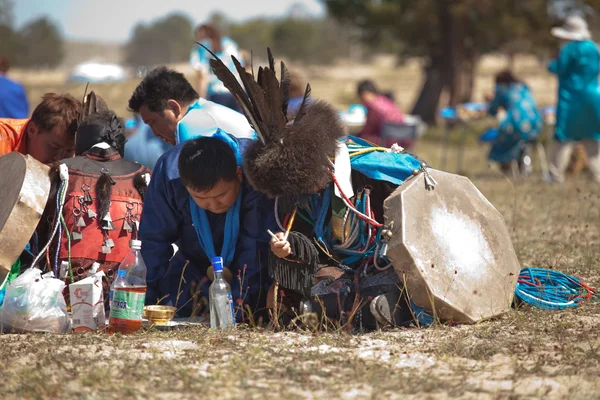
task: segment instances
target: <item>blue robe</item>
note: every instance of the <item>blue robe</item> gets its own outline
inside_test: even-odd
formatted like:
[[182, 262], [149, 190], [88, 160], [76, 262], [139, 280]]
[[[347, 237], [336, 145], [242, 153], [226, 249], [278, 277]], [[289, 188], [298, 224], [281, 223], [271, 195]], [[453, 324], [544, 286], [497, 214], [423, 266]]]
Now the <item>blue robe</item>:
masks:
[[[208, 287], [210, 283], [206, 278], [206, 272], [211, 262], [202, 249], [192, 222], [189, 193], [179, 179], [178, 164], [179, 153], [184, 144], [179, 144], [165, 153], [157, 162], [145, 198], [140, 227], [140, 238], [142, 242], [142, 255], [147, 267], [147, 288], [146, 304], [155, 304], [158, 299], [167, 296], [161, 303], [174, 305], [179, 309], [178, 316], [189, 316], [192, 310], [191, 289], [193, 282], [202, 286], [201, 296], [208, 298]], [[273, 202], [260, 193], [253, 190], [244, 178], [242, 189], [242, 201], [240, 213], [240, 230], [233, 265], [228, 266], [233, 274], [231, 285], [233, 300], [244, 298], [244, 303], [250, 305], [253, 312], [264, 305], [264, 299], [270, 282], [267, 269], [267, 260], [270, 237], [266, 231], [277, 229], [273, 211]], [[224, 226], [226, 214], [207, 213], [212, 232], [215, 249], [219, 252], [223, 243]], [[191, 261], [184, 274], [185, 282], [181, 281], [182, 273], [186, 260]], [[238, 139], [242, 151], [248, 140]], [[172, 242], [178, 246], [178, 252], [173, 256]], [[245, 276], [242, 284], [238, 278], [238, 271]], [[179, 300], [175, 304], [180, 290]], [[243, 274], [244, 264], [247, 268]]]
[[135, 133], [130, 136], [126, 143], [124, 155], [124, 159], [142, 164], [152, 170], [160, 157], [173, 146], [154, 135], [150, 127], [146, 124], [138, 117], [137, 125]]
[[29, 115], [29, 105], [24, 87], [18, 83], [1, 74], [0, 75], [0, 118], [21, 119], [26, 119]]
[[600, 91], [598, 81], [598, 75], [600, 71], [600, 54], [596, 44], [590, 40], [572, 41], [563, 46], [557, 59], [552, 61], [549, 65], [549, 70], [557, 75], [559, 84], [555, 134], [555, 139], [561, 142], [574, 141], [586, 139], [600, 140]]
[[499, 108], [505, 109], [507, 116], [499, 125], [499, 133], [492, 145], [489, 155], [489, 159], [501, 163], [505, 163], [518, 159], [525, 143], [535, 139], [541, 131], [543, 123], [538, 111], [530, 90], [524, 83], [515, 83], [508, 85], [496, 85], [495, 96], [488, 110], [490, 115], [496, 115]]

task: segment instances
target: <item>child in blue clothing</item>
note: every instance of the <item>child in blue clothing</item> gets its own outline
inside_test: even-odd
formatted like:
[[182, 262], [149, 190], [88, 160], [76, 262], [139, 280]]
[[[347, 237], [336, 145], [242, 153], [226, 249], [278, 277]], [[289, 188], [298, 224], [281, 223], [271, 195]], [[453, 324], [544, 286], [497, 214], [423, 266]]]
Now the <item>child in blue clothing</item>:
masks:
[[[222, 256], [229, 273], [224, 274], [231, 282], [233, 300], [249, 305], [254, 313], [263, 307], [269, 282], [266, 266], [270, 238], [266, 229], [275, 229], [276, 225], [273, 215], [273, 202], [264, 195], [256, 191], [248, 184], [241, 167], [241, 155], [250, 140], [238, 139], [218, 129], [211, 137], [200, 137], [180, 144], [167, 151], [157, 162], [145, 199], [140, 228], [140, 238], [142, 242], [142, 255], [147, 267], [147, 304], [165, 304], [177, 307], [179, 316], [197, 315], [202, 312], [202, 303], [198, 303], [196, 293], [207, 298], [210, 277], [210, 258], [217, 256]], [[173, 255], [172, 242], [178, 246], [177, 254]]]

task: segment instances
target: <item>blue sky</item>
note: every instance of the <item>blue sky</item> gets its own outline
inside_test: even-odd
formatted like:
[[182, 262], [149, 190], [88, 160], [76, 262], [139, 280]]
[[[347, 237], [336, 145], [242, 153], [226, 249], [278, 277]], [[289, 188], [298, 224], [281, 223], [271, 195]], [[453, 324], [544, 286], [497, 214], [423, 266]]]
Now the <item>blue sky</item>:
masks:
[[288, 12], [291, 6], [298, 3], [303, 5], [310, 14], [324, 15], [324, 7], [320, 1], [316, 0], [159, 0], [15, 0], [14, 5], [15, 26], [20, 27], [29, 20], [42, 16], [49, 16], [61, 26], [64, 35], [67, 39], [92, 40], [107, 42], [123, 42], [127, 40], [134, 25], [139, 21], [148, 22], [172, 12], [178, 11], [186, 13], [197, 23], [204, 21], [213, 11], [220, 11], [237, 21], [258, 16], [279, 16]]

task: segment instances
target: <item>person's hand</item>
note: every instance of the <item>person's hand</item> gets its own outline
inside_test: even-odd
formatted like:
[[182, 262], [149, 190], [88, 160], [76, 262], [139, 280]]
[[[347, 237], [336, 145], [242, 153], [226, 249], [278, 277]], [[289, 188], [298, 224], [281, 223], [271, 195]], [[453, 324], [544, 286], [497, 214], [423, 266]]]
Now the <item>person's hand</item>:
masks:
[[290, 244], [286, 239], [284, 241], [285, 233], [279, 231], [275, 236], [279, 239], [275, 241], [275, 238], [272, 238], [270, 244], [271, 251], [279, 258], [285, 258], [291, 255], [291, 249]]

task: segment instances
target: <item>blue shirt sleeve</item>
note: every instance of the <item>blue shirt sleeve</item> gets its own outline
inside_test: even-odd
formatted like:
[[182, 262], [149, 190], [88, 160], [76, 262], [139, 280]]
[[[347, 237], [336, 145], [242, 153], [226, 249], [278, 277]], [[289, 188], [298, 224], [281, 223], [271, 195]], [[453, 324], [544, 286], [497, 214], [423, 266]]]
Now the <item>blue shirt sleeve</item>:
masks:
[[139, 237], [142, 242], [141, 253], [147, 268], [147, 287], [146, 304], [155, 304], [158, 299], [158, 288], [159, 282], [166, 272], [173, 253], [172, 243], [176, 242], [178, 238], [179, 226], [182, 218], [181, 213], [177, 210], [172, 183], [169, 179], [167, 165], [168, 153], [160, 158], [155, 167], [144, 201], [144, 206], [141, 217]]
[[236, 254], [234, 277], [232, 284], [232, 296], [237, 299], [241, 299], [255, 311], [260, 298], [266, 297], [267, 285], [270, 281], [267, 268], [267, 262], [270, 237], [266, 229], [276, 230], [276, 224], [273, 211], [274, 203], [264, 195], [254, 190], [250, 189], [243, 199], [242, 210], [242, 218]]

